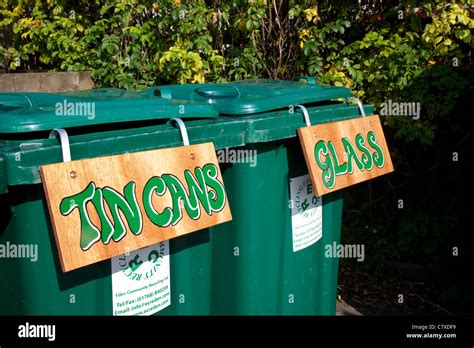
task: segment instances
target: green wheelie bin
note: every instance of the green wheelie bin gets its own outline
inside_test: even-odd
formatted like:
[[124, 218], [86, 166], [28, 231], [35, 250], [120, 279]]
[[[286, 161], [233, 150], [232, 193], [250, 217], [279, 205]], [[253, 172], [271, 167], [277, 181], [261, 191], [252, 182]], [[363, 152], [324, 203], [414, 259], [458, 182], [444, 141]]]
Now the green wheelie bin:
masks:
[[[57, 128], [65, 129], [69, 137], [72, 160], [178, 146], [183, 145], [179, 130], [167, 123], [173, 117], [200, 119], [217, 117], [217, 113], [208, 105], [185, 105], [186, 113], [182, 112], [184, 104], [178, 104], [149, 94], [128, 92], [114, 89], [100, 89], [91, 91], [63, 94], [11, 93], [0, 93], [0, 311], [0, 315], [113, 315], [111, 261], [104, 261], [64, 273], [61, 269], [39, 172], [39, 166], [62, 161], [59, 139], [49, 137], [51, 130]], [[193, 296], [178, 306], [178, 296], [172, 296], [170, 305], [164, 310], [170, 314], [210, 314], [210, 257], [209, 230], [204, 230], [171, 240], [169, 246], [171, 273], [170, 286], [171, 290], [191, 289]]]
[[[56, 138], [50, 138], [51, 129], [63, 128], [68, 132], [72, 160], [183, 146], [180, 130], [169, 123], [170, 118], [183, 118], [191, 144], [213, 142], [217, 151], [233, 217], [233, 221], [169, 240], [171, 300], [169, 305], [156, 315], [332, 315], [335, 311], [338, 260], [324, 257], [324, 245], [339, 241], [342, 206], [341, 194], [337, 192], [320, 198], [312, 194], [306, 166], [296, 134], [296, 129], [305, 126], [301, 109], [289, 106], [302, 105], [308, 112], [313, 125], [358, 117], [361, 110], [345, 101], [352, 94], [345, 88], [323, 87], [311, 81], [278, 81], [256, 80], [230, 84], [181, 85], [158, 86], [143, 92], [126, 92], [118, 90], [99, 90], [69, 94], [0, 93], [0, 195], [1, 205], [0, 246], [4, 252], [0, 262], [0, 314], [114, 315], [111, 262], [107, 260], [65, 273], [61, 270], [39, 173], [39, 166], [62, 161], [60, 144]], [[304, 201], [308, 199], [313, 202], [310, 210], [319, 220], [320, 239], [303, 247], [295, 240], [294, 221], [307, 216]], [[58, 116], [56, 106], [64, 102], [93, 103], [95, 107], [94, 115]], [[13, 245], [37, 246], [36, 254], [26, 259], [8, 256], [6, 250]], [[367, 114], [372, 113], [372, 107], [364, 107]]]
[[[230, 84], [186, 85], [157, 87], [148, 91], [165, 98], [212, 104], [219, 113], [220, 119], [227, 119], [226, 128], [245, 123], [245, 131], [241, 134], [243, 146], [218, 150], [222, 170], [233, 218], [231, 222], [211, 227], [212, 259], [212, 284], [211, 313], [223, 315], [335, 315], [338, 268], [338, 258], [325, 258], [324, 247], [334, 242], [339, 243], [343, 201], [341, 191], [317, 198], [313, 193], [305, 161], [297, 136], [296, 129], [305, 126], [303, 115], [296, 105], [303, 105], [307, 112], [313, 125], [360, 117], [361, 110], [347, 103], [351, 95], [349, 89], [317, 85], [312, 78], [300, 81], [249, 80]], [[304, 236], [293, 230], [300, 227], [291, 224], [305, 224], [305, 219], [310, 229], [319, 228], [320, 238], [316, 243], [315, 231]], [[315, 207], [304, 209], [304, 200], [317, 200]], [[367, 106], [363, 109], [367, 115], [373, 113], [372, 107]], [[319, 215], [304, 219], [308, 213]], [[296, 239], [307, 238], [306, 244]]]

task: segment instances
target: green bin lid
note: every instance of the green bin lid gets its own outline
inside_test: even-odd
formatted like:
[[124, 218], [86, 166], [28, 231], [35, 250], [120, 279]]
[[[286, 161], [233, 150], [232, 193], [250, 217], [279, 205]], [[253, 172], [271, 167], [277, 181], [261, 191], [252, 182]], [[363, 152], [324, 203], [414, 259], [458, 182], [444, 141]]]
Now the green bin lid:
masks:
[[184, 100], [178, 101], [161, 98], [149, 92], [130, 92], [118, 89], [96, 89], [92, 90], [68, 93], [0, 93], [0, 133], [21, 133], [51, 130], [55, 128], [66, 128], [125, 122], [140, 121], [158, 119], [167, 119], [176, 117], [185, 118], [210, 118], [219, 116], [217, 111], [210, 105], [189, 102]]
[[346, 98], [352, 95], [349, 89], [342, 87], [323, 86], [316, 84], [310, 79], [309, 84], [305, 82], [272, 80], [245, 80], [239, 82], [224, 84], [209, 84], [197, 85], [193, 84], [158, 86], [151, 88], [147, 92], [175, 102], [191, 101], [197, 103], [205, 103], [213, 105], [221, 115], [246, 115], [286, 108], [291, 105], [328, 101], [340, 98]]

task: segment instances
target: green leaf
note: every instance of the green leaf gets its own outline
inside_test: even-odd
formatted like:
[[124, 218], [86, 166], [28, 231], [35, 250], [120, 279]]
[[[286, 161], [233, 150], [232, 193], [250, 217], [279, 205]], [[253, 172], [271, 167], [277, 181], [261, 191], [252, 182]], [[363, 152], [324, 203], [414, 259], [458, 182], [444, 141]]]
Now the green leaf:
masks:
[[252, 24], [253, 26], [252, 20], [248, 20], [246, 23], [246, 29], [249, 31], [253, 30], [252, 29]]
[[441, 42], [443, 38], [442, 36], [439, 36], [435, 38], [433, 42], [435, 44], [433, 45], [437, 45], [440, 41]]

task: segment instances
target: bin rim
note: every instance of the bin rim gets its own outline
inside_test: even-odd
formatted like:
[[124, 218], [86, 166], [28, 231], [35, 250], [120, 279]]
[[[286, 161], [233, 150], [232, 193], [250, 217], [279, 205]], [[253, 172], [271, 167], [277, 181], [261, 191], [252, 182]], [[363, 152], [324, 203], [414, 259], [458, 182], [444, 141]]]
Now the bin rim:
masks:
[[169, 119], [174, 117], [187, 118], [210, 118], [217, 117], [218, 113], [211, 105], [192, 103], [184, 101], [177, 102], [152, 95], [148, 93], [138, 92], [132, 92], [116, 89], [97, 89], [95, 90], [67, 93], [0, 92], [0, 133], [8, 134], [13, 133], [24, 133], [40, 131], [47, 131], [57, 128], [68, 128], [93, 126], [95, 125], [142, 121], [158, 119]]
[[146, 93], [158, 95], [165, 99], [209, 104], [213, 105], [220, 116], [242, 116], [274, 111], [293, 105], [327, 102], [339, 99], [344, 99], [352, 96], [351, 91], [345, 87], [328, 86], [315, 83], [313, 79], [292, 81], [261, 79], [252, 79], [226, 83], [217, 83], [197, 85], [191, 84], [156, 86], [149, 89]]

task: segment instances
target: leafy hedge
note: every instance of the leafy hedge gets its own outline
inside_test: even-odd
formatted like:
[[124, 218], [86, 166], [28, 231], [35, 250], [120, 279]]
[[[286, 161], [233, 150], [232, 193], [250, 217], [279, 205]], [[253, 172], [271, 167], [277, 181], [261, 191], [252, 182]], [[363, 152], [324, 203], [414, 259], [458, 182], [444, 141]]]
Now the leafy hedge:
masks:
[[[57, 0], [37, 1], [5, 0], [0, 5], [0, 69], [7, 72], [44, 69], [70, 71], [90, 70], [98, 87], [117, 87], [129, 89], [141, 89], [162, 83], [194, 83], [231, 81], [248, 78], [269, 78], [290, 79], [299, 75], [314, 75], [322, 83], [350, 86], [364, 102], [373, 103], [377, 106], [388, 99], [397, 100], [411, 95], [410, 87], [422, 73], [441, 65], [464, 68], [470, 65], [469, 53], [474, 43], [471, 32], [474, 23], [466, 1], [444, 2], [387, 1], [382, 4], [376, 1], [362, 1], [355, 8], [352, 1], [265, 1], [194, 1], [165, 0], [159, 1], [139, 0]], [[428, 145], [432, 142], [435, 128], [432, 113], [427, 113], [415, 127], [408, 119], [390, 118], [385, 122], [395, 130], [395, 136]], [[441, 108], [448, 111], [452, 98]], [[452, 87], [460, 86], [455, 82]]]
[[229, 81], [252, 77], [291, 78], [299, 74], [315, 75], [325, 82], [351, 86], [367, 94], [368, 101], [378, 102], [385, 92], [399, 91], [409, 84], [412, 79], [432, 65], [449, 63], [455, 57], [459, 66], [469, 63], [466, 55], [473, 43], [471, 31], [474, 25], [464, 1], [451, 3], [439, 2], [414, 5], [400, 1], [388, 1], [381, 5], [375, 1], [363, 1], [355, 8], [352, 1], [338, 1], [336, 6], [329, 1], [283, 1], [269, 2], [265, 0], [247, 1], [189, 1], [182, 3], [178, 0], [151, 1], [125, 0], [61, 0], [31, 1], [5, 0], [0, 5], [0, 68], [6, 72], [45, 69], [74, 71], [91, 70], [98, 85], [137, 89], [160, 83], [180, 82]]

